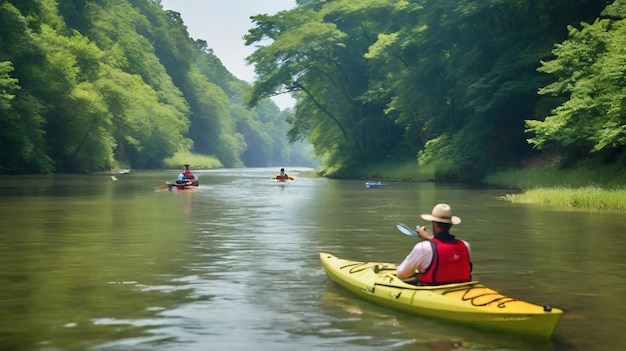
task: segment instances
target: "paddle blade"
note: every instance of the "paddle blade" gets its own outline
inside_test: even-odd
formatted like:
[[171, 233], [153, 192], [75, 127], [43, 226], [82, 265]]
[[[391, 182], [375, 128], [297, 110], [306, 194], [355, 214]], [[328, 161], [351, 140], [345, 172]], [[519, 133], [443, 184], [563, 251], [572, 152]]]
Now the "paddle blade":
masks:
[[416, 232], [406, 225], [402, 223], [398, 223], [400, 224], [397, 224], [397, 229], [401, 232], [406, 235], [411, 236], [417, 237], [418, 236], [417, 232]]

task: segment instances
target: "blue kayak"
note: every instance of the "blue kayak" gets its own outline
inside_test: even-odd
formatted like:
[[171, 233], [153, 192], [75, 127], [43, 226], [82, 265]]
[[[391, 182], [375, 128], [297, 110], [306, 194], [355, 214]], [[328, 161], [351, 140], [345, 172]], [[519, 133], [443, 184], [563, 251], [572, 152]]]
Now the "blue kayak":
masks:
[[377, 181], [375, 182], [365, 182], [365, 187], [368, 188], [378, 188], [385, 187], [386, 184], [381, 182], [382, 181]]

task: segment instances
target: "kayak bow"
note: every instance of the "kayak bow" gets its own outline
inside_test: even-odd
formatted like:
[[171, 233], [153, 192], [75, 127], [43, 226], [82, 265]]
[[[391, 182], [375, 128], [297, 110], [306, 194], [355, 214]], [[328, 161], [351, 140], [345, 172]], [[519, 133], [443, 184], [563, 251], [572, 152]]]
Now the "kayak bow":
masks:
[[397, 265], [390, 263], [364, 262], [341, 259], [329, 253], [320, 253], [320, 260], [330, 280], [363, 298], [375, 303], [409, 313], [437, 318], [480, 328], [491, 329], [543, 338], [551, 337], [563, 312], [560, 309], [537, 305], [504, 295], [481, 284], [477, 281], [436, 286], [416, 286], [404, 282], [395, 275]]

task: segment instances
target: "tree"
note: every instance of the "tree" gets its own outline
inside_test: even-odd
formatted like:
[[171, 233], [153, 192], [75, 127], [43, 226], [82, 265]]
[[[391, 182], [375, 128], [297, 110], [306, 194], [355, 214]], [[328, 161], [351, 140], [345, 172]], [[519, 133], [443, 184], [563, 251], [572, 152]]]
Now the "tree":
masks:
[[35, 39], [22, 13], [13, 5], [7, 2], [0, 4], [0, 64], [0, 90], [2, 94], [0, 109], [0, 168], [2, 172], [19, 173], [29, 172], [44, 173], [51, 172], [54, 168], [54, 162], [47, 154], [44, 129], [46, 122], [43, 116], [44, 104], [36, 95], [35, 89], [43, 82], [37, 80], [34, 74], [45, 56]]
[[551, 115], [542, 120], [526, 120], [527, 131], [535, 135], [527, 141], [538, 149], [558, 149], [568, 160], [575, 161], [590, 158], [596, 158], [603, 162], [611, 162], [617, 159], [622, 164], [626, 161], [624, 154], [626, 143], [626, 81], [625, 77], [626, 49], [626, 1], [616, 1], [602, 13], [609, 18], [599, 19], [592, 24], [582, 23], [582, 28], [569, 27], [569, 39], [555, 46], [553, 52], [555, 59], [542, 62], [542, 66], [537, 70], [555, 76], [555, 81], [540, 90], [540, 94], [554, 96], [566, 96], [566, 100], [552, 111]]
[[531, 150], [524, 142], [523, 121], [535, 113], [539, 100], [535, 93], [546, 79], [535, 72], [536, 63], [548, 54], [553, 41], [559, 38], [560, 29], [567, 24], [590, 15], [589, 4], [598, 5], [598, 1], [565, 2], [467, 1], [425, 1], [418, 24], [400, 31], [397, 40], [403, 61], [408, 63], [408, 70], [396, 87], [397, 96], [391, 107], [399, 111], [398, 123], [406, 123], [408, 132], [414, 135], [406, 139], [424, 143], [418, 158], [421, 166], [431, 165], [435, 168], [437, 177], [476, 180], [489, 171], [502, 166], [510, 166], [530, 155]]
[[252, 17], [257, 26], [245, 36], [247, 46], [267, 39], [274, 40], [271, 44], [260, 48], [248, 58], [249, 63], [254, 63], [258, 79], [253, 85], [250, 104], [254, 104], [260, 99], [287, 92], [298, 96], [298, 104], [292, 119], [289, 135], [292, 142], [304, 137], [314, 145], [316, 154], [324, 159], [327, 165], [334, 165], [337, 174], [361, 162], [376, 162], [389, 156], [389, 135], [395, 135], [398, 129], [391, 120], [381, 117], [388, 96], [379, 93], [375, 80], [371, 80], [369, 73], [377, 71], [363, 55], [375, 41], [380, 25], [378, 18], [392, 15], [405, 2], [383, 1], [368, 1], [355, 3], [350, 1], [332, 1], [327, 3], [310, 1], [291, 11], [281, 12], [274, 16], [261, 15]]
[[256, 27], [246, 35], [247, 44], [270, 41], [247, 59], [255, 64], [259, 81], [254, 83], [251, 101], [287, 91], [299, 97], [289, 133], [292, 140], [305, 137], [314, 145], [316, 154], [323, 157], [326, 167], [337, 176], [369, 163], [388, 161], [417, 153], [420, 166], [434, 167], [438, 179], [477, 180], [487, 171], [519, 161], [533, 152], [524, 140], [524, 120], [535, 113], [539, 100], [536, 92], [546, 78], [535, 71], [538, 60], [548, 55], [554, 40], [563, 37], [561, 31], [567, 24], [596, 15], [604, 2], [598, 0], [558, 1], [534, 3], [496, 0], [478, 2], [473, 0], [378, 1], [352, 2], [344, 0], [328, 1], [301, 1], [298, 8], [272, 16], [255, 16]]

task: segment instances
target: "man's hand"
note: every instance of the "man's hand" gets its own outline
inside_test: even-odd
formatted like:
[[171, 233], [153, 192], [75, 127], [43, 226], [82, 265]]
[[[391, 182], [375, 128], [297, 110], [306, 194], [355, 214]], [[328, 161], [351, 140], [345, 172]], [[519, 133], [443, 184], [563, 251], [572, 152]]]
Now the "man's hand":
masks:
[[416, 228], [416, 231], [418, 234], [422, 239], [429, 240], [433, 238], [433, 236], [429, 234], [424, 226], [419, 226], [419, 224]]

